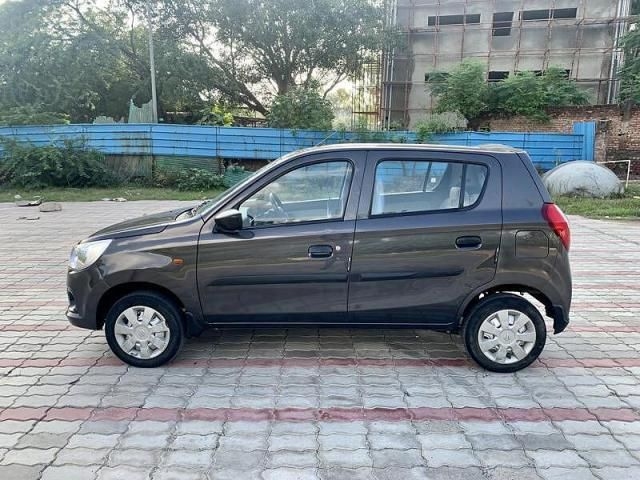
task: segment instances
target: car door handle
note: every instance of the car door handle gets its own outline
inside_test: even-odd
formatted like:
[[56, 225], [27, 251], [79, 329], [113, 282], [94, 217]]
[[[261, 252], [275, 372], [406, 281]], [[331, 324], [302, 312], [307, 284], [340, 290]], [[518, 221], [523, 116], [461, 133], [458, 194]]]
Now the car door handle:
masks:
[[476, 236], [463, 236], [457, 238], [455, 244], [458, 249], [476, 249], [481, 247], [482, 241], [480, 237]]
[[333, 247], [329, 245], [314, 245], [309, 247], [308, 252], [308, 256], [311, 258], [330, 258], [333, 254]]

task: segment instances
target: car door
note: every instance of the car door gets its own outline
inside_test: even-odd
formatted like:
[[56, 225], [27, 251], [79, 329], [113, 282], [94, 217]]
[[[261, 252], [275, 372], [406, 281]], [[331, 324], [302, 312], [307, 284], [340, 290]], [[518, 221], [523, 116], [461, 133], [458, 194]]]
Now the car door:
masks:
[[272, 171], [232, 199], [220, 211], [234, 207], [243, 213], [244, 228], [240, 232], [229, 234], [216, 231], [213, 216], [205, 222], [199, 239], [197, 272], [198, 286], [203, 312], [209, 322], [270, 322], [295, 321], [303, 323], [315, 321], [345, 321], [347, 309], [348, 271], [354, 233], [359, 191], [364, 173], [365, 152], [345, 152], [308, 155], [291, 161]]
[[501, 190], [502, 186], [500, 163], [491, 156], [473, 153], [429, 152], [398, 151], [369, 151], [358, 214], [350, 279], [348, 307], [352, 320], [362, 322], [420, 323], [445, 327], [456, 322], [456, 311], [462, 300], [476, 288], [494, 278], [502, 228]]

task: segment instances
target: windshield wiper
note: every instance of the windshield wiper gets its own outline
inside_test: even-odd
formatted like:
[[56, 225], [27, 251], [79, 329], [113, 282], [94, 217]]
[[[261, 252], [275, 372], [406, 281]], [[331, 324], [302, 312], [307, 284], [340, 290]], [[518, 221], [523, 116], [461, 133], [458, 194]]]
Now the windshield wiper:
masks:
[[205, 205], [209, 203], [212, 200], [208, 199], [203, 201], [194, 207], [190, 210], [190, 215], [191, 217], [195, 216], [198, 211], [199, 210]]

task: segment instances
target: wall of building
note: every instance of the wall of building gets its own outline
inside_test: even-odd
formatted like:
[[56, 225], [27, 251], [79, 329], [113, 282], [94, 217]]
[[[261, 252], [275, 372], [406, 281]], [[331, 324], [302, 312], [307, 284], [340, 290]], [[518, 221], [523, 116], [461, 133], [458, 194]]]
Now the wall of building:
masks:
[[[406, 34], [406, 49], [396, 51], [391, 78], [386, 78], [385, 90], [391, 101], [391, 112], [384, 112], [389, 121], [414, 125], [425, 112], [431, 110], [434, 104], [425, 76], [434, 71], [449, 71], [465, 59], [475, 59], [486, 64], [487, 72], [543, 71], [552, 66], [557, 66], [569, 71], [570, 77], [578, 81], [582, 87], [589, 91], [595, 103], [606, 103], [609, 91], [609, 83], [614, 44], [618, 0], [397, 0], [396, 23]], [[537, 10], [569, 13], [572, 18], [551, 18], [544, 20], [525, 20], [521, 12], [532, 12]], [[435, 25], [434, 18], [445, 19], [451, 15], [465, 15], [465, 24]], [[514, 12], [511, 23], [494, 24], [494, 13]], [[504, 35], [497, 35], [497, 25], [510, 28], [500, 30]]]
[[626, 111], [615, 105], [604, 106], [568, 107], [549, 110], [550, 119], [549, 123], [539, 123], [523, 117], [500, 118], [484, 119], [482, 123], [483, 127], [492, 131], [543, 132], [569, 133], [573, 131], [574, 122], [597, 121], [595, 156], [596, 161], [634, 160], [632, 164], [634, 175], [640, 175], [640, 108], [636, 108]]

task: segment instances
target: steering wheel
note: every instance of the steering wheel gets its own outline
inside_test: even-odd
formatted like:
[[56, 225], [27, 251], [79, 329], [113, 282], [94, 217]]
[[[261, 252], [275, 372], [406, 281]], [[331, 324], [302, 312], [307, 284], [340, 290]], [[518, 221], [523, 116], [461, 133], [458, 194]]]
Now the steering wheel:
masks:
[[269, 195], [269, 200], [274, 209], [275, 210], [281, 214], [286, 218], [287, 218], [288, 220], [289, 216], [285, 210], [282, 202], [279, 198], [274, 192], [270, 192]]

